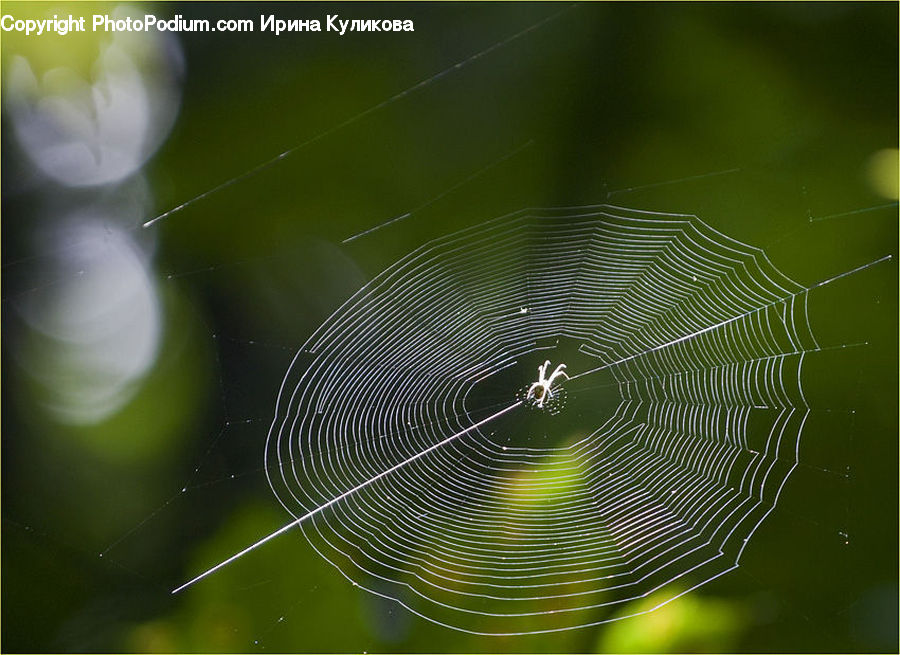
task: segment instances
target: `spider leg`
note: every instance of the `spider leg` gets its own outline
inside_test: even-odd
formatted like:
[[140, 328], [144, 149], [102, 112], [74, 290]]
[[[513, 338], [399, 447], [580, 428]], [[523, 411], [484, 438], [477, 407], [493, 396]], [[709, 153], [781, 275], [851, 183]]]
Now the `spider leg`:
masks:
[[556, 368], [551, 375], [548, 381], [547, 381], [549, 385], [552, 385], [556, 378], [561, 377], [565, 377], [565, 379], [570, 379], [568, 375], [565, 371], [566, 365], [564, 364], [559, 364]]
[[546, 377], [546, 372], [551, 362], [548, 360], [546, 360], [543, 365], [539, 366], [538, 369], [539, 376], [538, 381], [541, 382], [545, 381]]

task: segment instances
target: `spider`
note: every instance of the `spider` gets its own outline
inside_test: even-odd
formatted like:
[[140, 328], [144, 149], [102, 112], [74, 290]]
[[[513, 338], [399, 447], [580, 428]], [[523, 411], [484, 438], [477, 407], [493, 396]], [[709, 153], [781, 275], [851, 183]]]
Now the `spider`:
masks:
[[544, 364], [538, 367], [539, 377], [538, 381], [531, 384], [526, 394], [526, 400], [534, 399], [538, 408], [543, 408], [544, 401], [549, 397], [553, 397], [552, 386], [557, 378], [562, 376], [569, 380], [569, 376], [565, 372], [566, 364], [559, 364], [547, 379], [546, 372], [551, 363], [548, 359]]

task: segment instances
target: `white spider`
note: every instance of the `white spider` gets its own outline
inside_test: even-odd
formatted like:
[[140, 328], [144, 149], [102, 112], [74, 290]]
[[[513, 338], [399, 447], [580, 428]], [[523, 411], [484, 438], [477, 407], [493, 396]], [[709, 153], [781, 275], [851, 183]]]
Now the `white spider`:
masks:
[[561, 376], [569, 380], [569, 376], [565, 372], [566, 364], [559, 364], [547, 379], [546, 372], [551, 363], [548, 359], [544, 364], [538, 368], [539, 375], [539, 379], [530, 386], [526, 394], [526, 399], [535, 399], [538, 408], [542, 408], [545, 400], [553, 395], [552, 386], [555, 380]]

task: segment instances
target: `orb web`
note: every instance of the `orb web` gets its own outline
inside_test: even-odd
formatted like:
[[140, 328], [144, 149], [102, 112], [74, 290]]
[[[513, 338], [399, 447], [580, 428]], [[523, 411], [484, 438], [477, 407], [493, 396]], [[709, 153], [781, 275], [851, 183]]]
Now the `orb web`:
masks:
[[[806, 311], [808, 290], [780, 273], [760, 250], [731, 239], [693, 217], [605, 206], [524, 210], [427, 243], [384, 271], [340, 307], [299, 350], [283, 382], [265, 452], [268, 482], [282, 505], [296, 518], [331, 503], [299, 525], [314, 548], [354, 584], [399, 603], [424, 618], [455, 629], [482, 634], [522, 634], [567, 630], [621, 618], [631, 600], [653, 594], [670, 599], [736, 568], [747, 541], [772, 509], [797, 462], [800, 439], [808, 411], [801, 384], [804, 355], [818, 348]], [[511, 406], [545, 360], [568, 365], [564, 409], [545, 412]]]

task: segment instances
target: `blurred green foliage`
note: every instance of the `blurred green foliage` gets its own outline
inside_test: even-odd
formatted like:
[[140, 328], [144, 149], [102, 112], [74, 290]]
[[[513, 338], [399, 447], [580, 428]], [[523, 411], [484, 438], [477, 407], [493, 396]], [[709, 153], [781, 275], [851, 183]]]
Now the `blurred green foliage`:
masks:
[[662, 605], [667, 598], [649, 597], [645, 600], [635, 603], [630, 611], [645, 612], [631, 620], [623, 620], [614, 623], [600, 635], [596, 652], [600, 653], [703, 652], [730, 652], [734, 650], [741, 632], [746, 629], [749, 617], [745, 607], [739, 602], [688, 594]]

